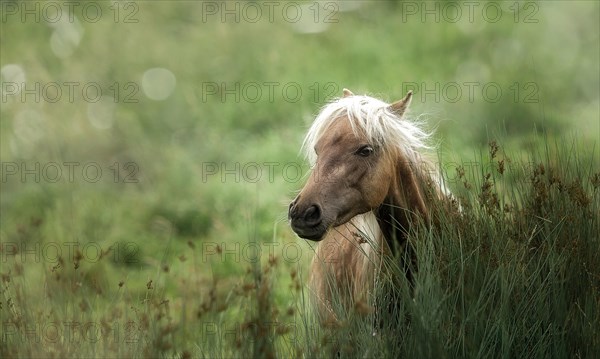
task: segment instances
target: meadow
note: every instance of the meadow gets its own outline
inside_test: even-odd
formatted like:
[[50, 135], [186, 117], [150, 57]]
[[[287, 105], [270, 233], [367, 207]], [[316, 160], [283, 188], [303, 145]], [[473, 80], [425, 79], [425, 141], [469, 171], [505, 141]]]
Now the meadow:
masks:
[[[0, 315], [0, 354], [3, 358], [92, 357], [329, 357], [333, 351], [344, 357], [478, 358], [483, 357], [600, 358], [600, 52], [599, 3], [586, 1], [456, 2], [366, 1], [277, 2], [93, 1], [69, 4], [51, 1], [2, 1], [0, 11], [0, 141]], [[303, 136], [319, 109], [346, 88], [391, 102], [414, 90], [411, 116], [427, 122], [439, 142], [433, 155], [448, 185], [464, 207], [461, 215], [439, 212], [442, 225], [433, 229], [415, 224], [409, 240], [420, 263], [412, 291], [391, 259], [381, 290], [394, 290], [402, 304], [374, 337], [374, 307], [356, 307], [342, 324], [322, 328], [311, 315], [305, 284], [315, 244], [296, 237], [287, 224], [287, 206], [311, 170], [299, 152]]]

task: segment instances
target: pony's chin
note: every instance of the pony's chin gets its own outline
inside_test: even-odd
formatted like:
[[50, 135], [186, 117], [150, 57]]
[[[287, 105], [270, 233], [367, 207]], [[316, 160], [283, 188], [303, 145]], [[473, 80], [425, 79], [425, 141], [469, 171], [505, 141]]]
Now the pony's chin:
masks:
[[327, 233], [327, 230], [323, 230], [320, 228], [314, 228], [316, 229], [306, 230], [302, 230], [300, 231], [294, 230], [298, 236], [299, 237], [310, 241], [319, 242], [325, 238], [325, 233]]
[[305, 226], [299, 225], [292, 220], [291, 225], [292, 230], [301, 238], [308, 240], [317, 242], [321, 241], [325, 238], [327, 233], [332, 226], [332, 221], [326, 218], [324, 218], [320, 223], [314, 226]]
[[325, 236], [327, 232], [327, 228], [323, 226], [316, 227], [318, 228], [304, 229], [300, 230], [296, 228], [294, 228], [294, 232], [300, 237], [306, 240], [308, 240], [318, 242], [324, 239]]
[[303, 239], [312, 241], [319, 242], [324, 238], [325, 234], [326, 233], [319, 233], [317, 234], [309, 234], [311, 235], [303, 234], [304, 235], [298, 234]]

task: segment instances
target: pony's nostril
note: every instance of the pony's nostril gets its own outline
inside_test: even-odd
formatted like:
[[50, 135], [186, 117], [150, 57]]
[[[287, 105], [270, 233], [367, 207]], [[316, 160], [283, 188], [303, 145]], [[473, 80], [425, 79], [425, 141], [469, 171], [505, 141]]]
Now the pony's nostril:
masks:
[[320, 223], [321, 219], [321, 212], [320, 208], [316, 205], [311, 205], [306, 211], [304, 215], [304, 219], [307, 224], [314, 225]]

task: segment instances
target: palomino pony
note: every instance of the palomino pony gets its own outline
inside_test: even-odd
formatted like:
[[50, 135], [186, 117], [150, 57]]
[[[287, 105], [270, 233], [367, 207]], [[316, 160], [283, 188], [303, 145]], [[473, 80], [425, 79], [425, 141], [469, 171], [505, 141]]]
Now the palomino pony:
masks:
[[332, 305], [335, 298], [346, 310], [366, 304], [370, 309], [369, 298], [382, 264], [382, 256], [393, 253], [405, 245], [411, 223], [418, 219], [428, 222], [430, 214], [429, 208], [434, 198], [442, 198], [448, 193], [432, 164], [424, 158], [423, 153], [431, 148], [427, 145], [430, 135], [417, 124], [403, 118], [412, 98], [412, 91], [399, 101], [389, 104], [368, 96], [358, 96], [345, 89], [343, 96], [323, 108], [310, 128], [304, 141], [303, 148], [313, 169], [304, 187], [289, 206], [289, 215], [292, 229], [302, 238], [319, 242], [311, 265], [309, 286], [321, 323], [339, 319]]

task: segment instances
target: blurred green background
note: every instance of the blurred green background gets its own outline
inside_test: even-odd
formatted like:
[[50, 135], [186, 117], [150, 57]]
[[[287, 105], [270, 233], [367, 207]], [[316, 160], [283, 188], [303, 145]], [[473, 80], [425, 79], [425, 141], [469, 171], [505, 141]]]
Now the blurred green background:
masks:
[[[42, 283], [59, 261], [55, 255], [42, 252], [46, 243], [58, 243], [66, 262], [62, 268], [91, 288], [115, 289], [122, 280], [132, 295], [144, 296], [149, 280], [169, 294], [177, 307], [194, 306], [194, 298], [205, 295], [214, 277], [231, 284], [252, 264], [248, 240], [262, 242], [262, 261], [270, 247], [288, 265], [304, 268], [311, 255], [309, 246], [295, 237], [286, 223], [287, 205], [301, 185], [309, 168], [299, 154], [303, 135], [320, 107], [347, 88], [392, 102], [412, 89], [415, 93], [411, 111], [436, 129], [443, 161], [469, 161], [494, 138], [507, 150], [520, 155], [535, 147], [535, 138], [576, 140], [586, 155], [598, 159], [600, 134], [599, 3], [592, 1], [426, 2], [379, 1], [261, 2], [195, 2], [191, 1], [83, 2], [68, 6], [60, 2], [2, 1], [0, 42], [1, 87], [0, 158], [2, 163], [0, 239], [3, 243], [2, 274], [23, 258], [12, 254], [39, 246], [42, 259], [24, 255], [32, 269], [25, 272], [31, 302], [46, 297]], [[65, 242], [88, 248], [80, 268], [73, 269]], [[98, 247], [111, 261], [95, 260]], [[300, 255], [282, 252], [286, 245]], [[219, 254], [216, 244], [231, 252]]]

